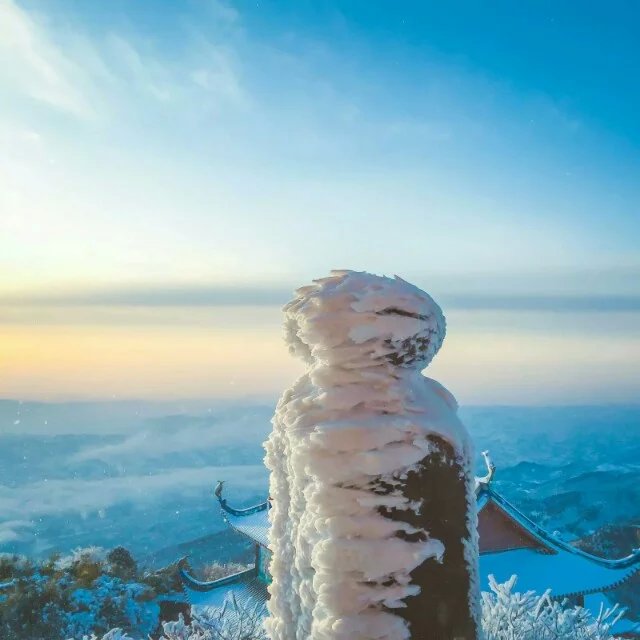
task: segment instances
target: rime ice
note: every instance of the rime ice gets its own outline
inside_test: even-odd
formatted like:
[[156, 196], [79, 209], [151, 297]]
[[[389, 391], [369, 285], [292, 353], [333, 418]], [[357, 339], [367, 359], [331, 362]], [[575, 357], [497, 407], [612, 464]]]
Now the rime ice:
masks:
[[[273, 430], [266, 444], [266, 465], [270, 469], [272, 577], [267, 625], [272, 640], [401, 640], [412, 636], [412, 603], [416, 603], [431, 568], [438, 574], [454, 554], [460, 555], [467, 577], [463, 600], [464, 614], [477, 625], [477, 543], [475, 537], [475, 508], [468, 437], [456, 414], [457, 402], [443, 386], [421, 374], [440, 348], [446, 332], [443, 312], [429, 295], [399, 278], [389, 278], [349, 271], [334, 271], [330, 276], [298, 290], [295, 298], [284, 307], [286, 338], [291, 352], [306, 360], [308, 371], [280, 398], [273, 421]], [[461, 486], [462, 525], [453, 545], [436, 535], [435, 506], [430, 515], [426, 470], [429, 463], [454, 472], [454, 482]], [[419, 486], [427, 493], [414, 496], [406, 487]]]

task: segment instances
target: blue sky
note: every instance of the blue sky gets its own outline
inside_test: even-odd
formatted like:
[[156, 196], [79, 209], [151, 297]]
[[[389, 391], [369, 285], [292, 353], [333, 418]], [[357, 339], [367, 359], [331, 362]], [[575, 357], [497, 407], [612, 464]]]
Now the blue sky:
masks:
[[[554, 333], [549, 313], [574, 313], [575, 323], [561, 319], [586, 341], [603, 317], [624, 345], [616, 362], [603, 363], [602, 385], [617, 371], [628, 391], [615, 395], [612, 382], [599, 399], [634, 399], [640, 374], [631, 361], [639, 352], [637, 324], [640, 284], [640, 88], [635, 80], [640, 69], [640, 10], [634, 2], [594, 3], [542, 2], [450, 3], [139, 1], [0, 1], [0, 294], [5, 304], [1, 321], [36, 352], [33, 324], [99, 326], [156, 321], [164, 313], [168, 325], [194, 305], [224, 307], [229, 326], [245, 326], [236, 305], [269, 307], [268, 335], [288, 290], [336, 267], [400, 274], [435, 294], [453, 314], [467, 314], [459, 325], [461, 340], [485, 321], [469, 312], [521, 311], [492, 319], [509, 334], [533, 324], [542, 340]], [[54, 374], [35, 359], [30, 369], [11, 375], [24, 381], [10, 393], [33, 395], [58, 393], [44, 382]], [[163, 388], [134, 387], [133, 393], [163, 394]], [[182, 394], [202, 394], [204, 387], [185, 384]]]

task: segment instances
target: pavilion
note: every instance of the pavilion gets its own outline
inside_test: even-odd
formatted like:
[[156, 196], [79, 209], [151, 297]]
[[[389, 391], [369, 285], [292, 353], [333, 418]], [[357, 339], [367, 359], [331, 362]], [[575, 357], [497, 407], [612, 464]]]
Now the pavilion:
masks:
[[[552, 597], [591, 609], [596, 616], [601, 605], [610, 606], [605, 594], [623, 584], [640, 570], [640, 548], [625, 558], [614, 560], [601, 558], [584, 552], [541, 528], [491, 487], [495, 468], [485, 452], [488, 474], [476, 480], [476, 493], [478, 504], [478, 522], [481, 590], [489, 591], [489, 576], [493, 575], [498, 583], [506, 582], [516, 573], [518, 590], [522, 592], [533, 591], [541, 594], [550, 588]], [[268, 544], [270, 500], [242, 509], [232, 507], [223, 496], [223, 482], [219, 482], [214, 492], [225, 520], [235, 531], [251, 540], [255, 548], [255, 562], [252, 568], [224, 578], [208, 582], [198, 581], [183, 567], [181, 572], [186, 598], [191, 605], [221, 607], [231, 591], [238, 603], [264, 604], [268, 598], [267, 586], [271, 579], [268, 568], [271, 555]], [[640, 623], [623, 618], [614, 628], [616, 634], [640, 635]]]

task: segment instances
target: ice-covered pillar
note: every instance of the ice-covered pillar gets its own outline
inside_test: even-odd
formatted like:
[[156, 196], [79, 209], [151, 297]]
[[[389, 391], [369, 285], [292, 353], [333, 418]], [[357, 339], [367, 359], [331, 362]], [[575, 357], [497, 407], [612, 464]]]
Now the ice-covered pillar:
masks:
[[439, 349], [445, 334], [445, 319], [438, 305], [424, 292], [403, 280], [349, 271], [334, 271], [330, 276], [298, 290], [295, 298], [284, 307], [286, 333], [291, 352], [305, 359], [308, 370], [281, 398], [273, 420], [273, 430], [266, 444], [266, 463], [270, 470], [272, 577], [267, 627], [272, 640], [475, 640], [479, 632], [476, 515], [469, 437], [456, 414], [457, 402], [443, 386], [421, 374]]

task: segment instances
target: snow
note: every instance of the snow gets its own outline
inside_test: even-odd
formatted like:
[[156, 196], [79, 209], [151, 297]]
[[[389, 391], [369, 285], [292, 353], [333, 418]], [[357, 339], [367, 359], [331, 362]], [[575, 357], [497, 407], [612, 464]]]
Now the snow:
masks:
[[519, 579], [514, 575], [505, 584], [499, 584], [491, 577], [489, 581], [490, 591], [482, 593], [482, 623], [485, 640], [560, 640], [613, 640], [611, 632], [620, 621], [624, 612], [617, 605], [602, 607], [598, 613], [593, 614], [587, 609], [580, 607], [568, 607], [557, 601], [551, 599], [549, 590], [537, 595], [534, 591], [519, 592], [514, 589]]
[[86, 635], [86, 634], [82, 636], [81, 640], [135, 640], [130, 636], [118, 628], [116, 628], [111, 630], [105, 634], [100, 638], [94, 634], [90, 636]]
[[202, 590], [191, 589], [187, 585], [184, 589], [188, 602], [199, 611], [206, 609], [222, 609], [231, 595], [243, 606], [248, 606], [252, 603], [265, 603], [267, 596], [266, 586], [254, 573], [248, 571], [239, 574], [234, 582], [222, 584], [214, 589]]
[[228, 513], [223, 514], [225, 519], [234, 529], [247, 536], [253, 540], [264, 546], [268, 546], [268, 533], [269, 527], [268, 510], [266, 509], [248, 515], [235, 515]]
[[[272, 640], [398, 640], [409, 637], [407, 623], [392, 610], [405, 606], [404, 599], [420, 590], [410, 579], [410, 572], [428, 559], [439, 561], [447, 549], [424, 530], [422, 541], [409, 541], [395, 535], [413, 530], [407, 523], [386, 518], [378, 512], [384, 506], [419, 512], [421, 503], [409, 502], [399, 489], [402, 480], [430, 452], [426, 436], [435, 435], [449, 442], [461, 460], [471, 460], [469, 439], [457, 415], [457, 402], [443, 386], [419, 372], [434, 358], [445, 336], [445, 319], [438, 305], [424, 292], [403, 280], [349, 271], [334, 271], [330, 276], [298, 290], [295, 299], [284, 307], [286, 338], [291, 352], [305, 359], [308, 371], [280, 398], [273, 421], [273, 430], [265, 446], [271, 499], [269, 542], [272, 553], [268, 630]], [[477, 540], [465, 540], [466, 557], [473, 577], [469, 602], [477, 602]], [[466, 467], [469, 530], [475, 532], [476, 512], [473, 473]], [[380, 480], [398, 489], [384, 496], [373, 490]], [[478, 610], [473, 606], [472, 615], [478, 620]]]
[[516, 549], [503, 552], [484, 554], [480, 557], [480, 566], [482, 578], [481, 589], [486, 592], [489, 588], [489, 576], [493, 575], [498, 582], [506, 582], [513, 573], [518, 573], [518, 584], [524, 589], [542, 593], [547, 589], [551, 589], [554, 596], [558, 596], [597, 591], [621, 581], [636, 571], [637, 567], [614, 569], [592, 561], [579, 554], [561, 550], [556, 553], [541, 553], [532, 549]]
[[[604, 610], [610, 609], [614, 606], [607, 596], [601, 593], [596, 593], [585, 596], [584, 603], [585, 608], [591, 611], [594, 616], [598, 616]], [[623, 614], [611, 628], [612, 632], [616, 635], [627, 633], [640, 633], [640, 621], [627, 618]]]
[[224, 601], [222, 607], [191, 607], [191, 624], [186, 625], [181, 613], [177, 621], [162, 623], [163, 634], [160, 640], [267, 640], [264, 628], [264, 602], [250, 600], [240, 601], [232, 592]]
[[61, 557], [56, 561], [55, 566], [56, 570], [64, 571], [69, 569], [75, 564], [82, 561], [99, 564], [106, 560], [107, 550], [102, 547], [94, 546], [90, 546], [88, 547], [80, 547], [75, 549], [69, 554]]
[[159, 608], [158, 604], [145, 598], [149, 590], [147, 586], [139, 583], [131, 582], [124, 582], [118, 578], [105, 575], [101, 575], [92, 584], [91, 588], [81, 588], [74, 590], [71, 594], [72, 611], [67, 614], [67, 634], [76, 637], [86, 635], [92, 632], [99, 622], [104, 623], [103, 616], [103, 610], [106, 602], [113, 601], [122, 607], [128, 623], [130, 627], [137, 630], [143, 637], [152, 632], [158, 622]]
[[[485, 640], [613, 640], [612, 634], [639, 630], [640, 626], [623, 617], [625, 611], [600, 596], [586, 598], [587, 608], [569, 606], [551, 598], [549, 591], [539, 594], [529, 591], [519, 591], [514, 588], [520, 584], [514, 575], [505, 584], [497, 584], [495, 580], [490, 581], [490, 591], [482, 594], [482, 626]], [[222, 590], [217, 590], [215, 606], [195, 606], [191, 608], [192, 624], [187, 626], [181, 614], [178, 621], [163, 622], [163, 640], [266, 640], [262, 626], [264, 601], [243, 597], [235, 592], [221, 596]], [[378, 625], [382, 621], [386, 627], [389, 622], [376, 611], [364, 615], [346, 618], [336, 623], [335, 630], [339, 637], [346, 637], [345, 628], [358, 633], [355, 637], [384, 638]], [[102, 640], [134, 640], [117, 628], [102, 636]], [[91, 640], [99, 640], [93, 634]], [[397, 632], [403, 632], [400, 625]], [[85, 634], [83, 640], [90, 640]]]

